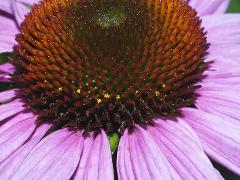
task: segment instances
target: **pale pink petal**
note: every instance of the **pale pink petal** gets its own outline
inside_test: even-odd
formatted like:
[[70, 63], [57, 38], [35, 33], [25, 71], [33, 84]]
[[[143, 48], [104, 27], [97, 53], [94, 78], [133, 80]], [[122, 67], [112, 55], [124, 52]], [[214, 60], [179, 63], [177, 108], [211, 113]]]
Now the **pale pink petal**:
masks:
[[3, 63], [5, 64], [0, 64], [0, 75], [1, 73], [5, 73], [12, 74], [15, 70], [15, 66], [11, 65], [13, 64], [7, 63]]
[[239, 121], [240, 121], [240, 113], [239, 111], [240, 107], [240, 103], [238, 102], [231, 102], [231, 100], [222, 99], [218, 98], [211, 97], [206, 97], [202, 96], [204, 97], [198, 99], [196, 105], [199, 109], [203, 110], [212, 114], [214, 114], [220, 117], [223, 116], [227, 116], [231, 118], [233, 118]]
[[203, 17], [202, 18], [202, 26], [205, 27], [206, 31], [208, 32], [207, 34], [208, 42], [212, 44], [213, 45], [226, 44], [228, 45], [232, 43], [237, 44], [239, 44], [238, 43], [240, 39], [240, 34], [239, 36], [240, 31], [239, 26], [240, 28], [240, 14], [225, 14], [223, 15], [214, 15]]
[[20, 25], [23, 20], [25, 19], [25, 15], [27, 15], [31, 10], [31, 8], [33, 4], [38, 2], [40, 0], [11, 0], [11, 4], [16, 20], [19, 25]]
[[33, 118], [35, 117], [36, 119], [36, 115], [32, 114], [34, 113], [28, 112], [21, 112], [17, 114], [11, 118], [8, 118], [7, 121], [2, 124], [1, 123], [0, 129], [0, 133], [1, 133], [13, 126], [18, 123], [27, 119]]
[[208, 76], [203, 80], [204, 81], [197, 83], [203, 87], [199, 89], [196, 92], [199, 96], [196, 101], [196, 105], [198, 108], [210, 113], [221, 117], [222, 115], [230, 117], [240, 121], [240, 110], [239, 112], [240, 106], [240, 67], [236, 65], [234, 66], [228, 66], [228, 62], [222, 61], [221, 65], [219, 64], [216, 68], [212, 67], [213, 71], [209, 70], [204, 73]]
[[[239, 18], [240, 16], [230, 15], [226, 16], [211, 18], [205, 20], [210, 33], [209, 39], [211, 40], [213, 45], [208, 58], [215, 61], [208, 70], [204, 73], [207, 77], [202, 82], [197, 83], [203, 87], [196, 91], [199, 96], [196, 102], [196, 106], [199, 110], [196, 112], [188, 112], [192, 117], [192, 114], [197, 114], [188, 120], [198, 130], [206, 150], [211, 157], [228, 168], [237, 173], [240, 173], [240, 160], [238, 155], [240, 154], [239, 143], [240, 136], [239, 132], [240, 114], [239, 110], [240, 108], [240, 70], [239, 65], [240, 61], [239, 56], [238, 46], [240, 39], [239, 32], [240, 23]], [[221, 40], [213, 33], [218, 33], [220, 36], [220, 31], [228, 37], [222, 36]], [[226, 47], [230, 51], [223, 51]], [[231, 49], [235, 49], [237, 51], [232, 51]]]
[[[213, 159], [217, 161], [231, 170], [240, 175], [240, 155], [239, 157], [240, 151], [240, 121], [223, 115], [216, 116], [216, 115], [205, 112], [199, 109], [185, 108], [183, 111], [184, 118], [183, 116], [182, 119], [191, 125], [195, 129], [203, 144], [205, 150], [208, 155]], [[208, 107], [212, 107], [209, 104]]]
[[[197, 99], [205, 98], [206, 100], [206, 98], [218, 100], [223, 100], [231, 102], [238, 104], [240, 103], [240, 95], [239, 97], [240, 84], [235, 85], [237, 84], [231, 86], [231, 85], [224, 84], [222, 85], [218, 85], [216, 82], [214, 87], [214, 83], [212, 84], [208, 83], [208, 84], [203, 83], [203, 87], [197, 91], [196, 92], [201, 96]], [[239, 79], [240, 81], [240, 76]]]
[[10, 0], [0, 0], [0, 10], [4, 11], [10, 14], [12, 14], [12, 10], [10, 4]]
[[51, 126], [48, 124], [44, 124], [39, 127], [37, 127], [33, 135], [29, 138], [27, 142], [4, 161], [0, 165], [0, 174], [1, 178], [6, 179], [10, 179], [11, 174], [13, 174], [16, 168], [17, 169], [19, 167], [29, 153], [33, 148], [42, 138], [49, 128]]
[[6, 91], [0, 92], [0, 103], [2, 103], [8, 100], [12, 99], [16, 97], [16, 93], [17, 89], [10, 89], [12, 90], [8, 90]]
[[30, 118], [28, 119], [27, 119], [15, 124], [4, 131], [0, 134], [0, 147], [1, 151], [0, 156], [0, 163], [4, 160], [10, 155], [14, 152], [20, 147], [24, 144], [24, 143], [30, 136], [33, 132], [36, 126], [34, 122], [35, 120], [35, 118]]
[[[225, 91], [227, 92], [215, 91], [198, 91], [199, 94], [201, 94], [197, 100], [196, 102], [196, 106], [200, 109], [201, 109], [207, 112], [226, 115], [235, 119], [240, 120], [240, 115], [239, 111], [240, 105], [239, 97], [237, 91], [229, 90]], [[236, 95], [236, 98], [233, 96]], [[230, 85], [229, 88], [231, 88]], [[209, 104], [209, 106], [206, 105]]]
[[214, 83], [216, 87], [221, 87], [221, 86], [226, 88], [230, 87], [229, 88], [232, 86], [235, 90], [236, 86], [240, 86], [239, 78], [240, 77], [238, 77], [233, 74], [233, 76], [231, 77], [226, 76], [226, 78], [222, 77], [225, 73], [227, 76], [227, 72], [222, 74], [218, 73], [210, 74], [210, 73], [206, 71], [204, 74], [208, 74], [206, 79], [202, 80], [204, 81], [202, 82], [197, 83], [207, 87], [208, 86], [214, 86]]
[[83, 144], [83, 137], [81, 132], [70, 131], [66, 128], [57, 131], [51, 134], [46, 137], [36, 145], [28, 155], [19, 168], [14, 173], [11, 178], [14, 179], [43, 179], [47, 180], [57, 179], [70, 179], [77, 167], [80, 157]]
[[[235, 95], [237, 91], [238, 92], [239, 92], [240, 86], [240, 68], [239, 64], [234, 64], [230, 62], [229, 61], [228, 63], [226, 58], [225, 61], [221, 60], [223, 61], [216, 60], [215, 63], [210, 66], [208, 70], [204, 72], [204, 76], [207, 76], [202, 81], [197, 83], [203, 87], [197, 91], [200, 95], [202, 93], [200, 92], [211, 91], [221, 91], [221, 92], [229, 90], [232, 92], [235, 91]], [[238, 94], [237, 97], [238, 99]]]
[[24, 103], [18, 99], [15, 100], [11, 102], [0, 105], [0, 122], [5, 119], [10, 117], [24, 110], [25, 110]]
[[78, 168], [74, 177], [74, 179], [88, 180], [92, 179], [97, 180], [112, 180], [114, 179], [113, 170], [112, 159], [111, 154], [110, 147], [106, 133], [102, 130], [101, 133], [96, 136], [95, 138], [93, 134], [89, 135], [84, 142], [84, 146], [83, 150], [78, 167]]
[[[239, 66], [240, 62], [239, 58], [240, 54], [239, 48], [240, 50], [240, 44], [233, 43], [232, 45], [225, 43], [227, 44], [212, 44], [214, 45], [210, 46], [209, 51], [210, 54], [208, 55], [206, 60], [209, 61], [215, 61], [214, 66], [216, 62], [219, 63], [224, 62], [228, 62], [230, 66], [231, 65], [235, 64]], [[225, 49], [226, 48], [229, 50], [225, 51], [221, 51], [221, 49]]]
[[156, 122], [158, 124], [153, 127], [149, 127], [148, 130], [169, 162], [176, 171], [178, 175], [179, 175], [181, 179], [193, 179], [191, 180], [198, 179], [221, 179], [218, 174], [216, 169], [212, 166], [211, 162], [205, 154], [201, 143], [198, 137], [192, 128], [188, 124], [181, 120], [165, 120], [157, 119]]
[[0, 29], [0, 53], [7, 52], [12, 52], [13, 50], [13, 45], [16, 44], [15, 37], [15, 35], [19, 32], [18, 27], [17, 28], [15, 21], [11, 19], [3, 16], [0, 16], [0, 20], [1, 24]]
[[229, 5], [230, 1], [231, 0], [190, 0], [190, 5], [197, 10], [198, 14], [198, 15], [202, 16], [214, 14], [220, 14], [225, 13]]
[[197, 136], [189, 125], [182, 121], [165, 120], [157, 119], [155, 126], [149, 126], [146, 130], [137, 126], [131, 134], [126, 130], [120, 141], [118, 152], [117, 164], [119, 177], [120, 180], [137, 179], [143, 180], [148, 179], [154, 179], [158, 180], [160, 176], [164, 179], [221, 179], [217, 171], [212, 165], [210, 161], [205, 154], [202, 146]]
[[168, 161], [165, 158], [158, 146], [148, 132], [137, 126], [132, 133], [126, 129], [120, 140], [118, 149], [117, 160], [117, 167], [119, 180], [136, 180], [134, 179], [143, 180], [156, 180], [160, 177], [165, 180], [170, 179], [178, 178], [177, 176], [173, 177], [174, 173], [170, 168]]
[[214, 14], [219, 14], [226, 13], [229, 7], [229, 5], [231, 1], [232, 0], [221, 0], [221, 3], [220, 1], [219, 5], [215, 11]]
[[208, 33], [207, 34], [207, 39], [210, 44], [209, 54], [207, 58], [207, 60], [212, 61], [217, 61], [215, 62], [221, 61], [231, 63], [238, 63], [238, 67], [239, 66], [240, 60], [239, 55], [240, 57], [240, 52], [239, 50], [240, 46], [239, 41], [240, 43], [240, 14], [227, 14], [223, 15], [217, 15], [207, 16], [202, 18], [202, 24], [205, 28]]

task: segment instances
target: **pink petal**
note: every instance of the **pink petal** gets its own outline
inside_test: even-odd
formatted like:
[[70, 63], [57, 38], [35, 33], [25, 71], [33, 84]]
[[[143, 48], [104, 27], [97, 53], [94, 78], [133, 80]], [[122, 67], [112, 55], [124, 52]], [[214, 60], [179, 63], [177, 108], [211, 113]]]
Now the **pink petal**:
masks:
[[31, 118], [27, 119], [15, 124], [4, 131], [0, 134], [0, 147], [1, 151], [0, 156], [0, 162], [1, 162], [14, 152], [20, 147], [24, 144], [24, 143], [30, 136], [34, 130], [36, 126], [34, 122], [35, 120], [35, 118]]
[[222, 115], [230, 117], [240, 121], [240, 111], [239, 113], [240, 105], [240, 98], [239, 94], [240, 90], [240, 69], [238, 66], [232, 67], [234, 66], [227, 66], [228, 62], [224, 62], [221, 64], [227, 68], [221, 68], [217, 67], [215, 71], [208, 71], [204, 73], [208, 76], [203, 81], [198, 84], [203, 86], [195, 92], [200, 95], [196, 101], [196, 106], [200, 109], [210, 113], [221, 117]]
[[237, 44], [238, 43], [240, 39], [240, 34], [239, 36], [240, 30], [240, 14], [225, 14], [223, 15], [215, 15], [207, 16], [202, 18], [202, 26], [206, 28], [208, 41], [209, 42], [214, 45], [224, 44], [226, 44], [224, 45], [233, 43]]
[[16, 45], [15, 36], [19, 31], [17, 26], [15, 22], [11, 19], [3, 16], [0, 16], [0, 20], [1, 24], [0, 29], [0, 53], [7, 52], [12, 52], [13, 49], [12, 48], [15, 43]]
[[73, 179], [80, 179], [85, 180], [89, 179], [100, 180], [114, 180], [112, 161], [111, 153], [109, 144], [108, 139], [104, 131], [102, 129], [101, 133], [96, 136], [95, 138], [93, 134], [90, 134], [89, 138], [88, 136], [84, 142], [84, 146], [83, 150], [76, 174]]
[[206, 97], [202, 97], [197, 100], [197, 102], [196, 106], [200, 109], [220, 117], [223, 116], [227, 116], [231, 118], [233, 118], [240, 121], [240, 111], [239, 113], [240, 105], [238, 101], [238, 104], [229, 100], [213, 98]]
[[[240, 151], [240, 121], [226, 116], [222, 115], [217, 116], [213, 114], [210, 114], [199, 109], [185, 108], [183, 111], [184, 116], [182, 119], [188, 123], [195, 129], [203, 144], [205, 150], [209, 156], [213, 159], [217, 161], [231, 170], [240, 175], [240, 155], [239, 157]], [[208, 107], [212, 107], [209, 104]]]
[[8, 90], [6, 91], [0, 92], [0, 103], [4, 102], [13, 98], [17, 95], [16, 94], [17, 89], [10, 89], [12, 90]]
[[[159, 179], [160, 176], [162, 180], [163, 179], [174, 179], [172, 171], [169, 166], [169, 164], [160, 150], [154, 140], [147, 131], [139, 127], [136, 127], [133, 133], [129, 133], [126, 129], [120, 140], [117, 157], [117, 167], [119, 180], [132, 180], [136, 179], [140, 180], [151, 179]], [[177, 176], [174, 177], [178, 178]]]
[[[209, 54], [207, 58], [208, 60], [221, 61], [229, 63], [240, 63], [240, 58], [239, 60], [240, 52], [239, 50], [240, 46], [239, 44], [240, 40], [240, 14], [226, 14], [224, 15], [217, 15], [207, 16], [202, 18], [202, 24], [205, 28], [208, 33], [207, 34], [208, 41], [211, 45], [209, 50]], [[223, 49], [227, 49], [228, 50], [223, 50]]]
[[24, 103], [20, 101], [18, 100], [20, 99], [17, 99], [13, 101], [5, 104], [0, 105], [0, 123], [3, 119], [4, 120], [24, 110], [25, 110]]
[[0, 82], [3, 83], [12, 83], [13, 82], [11, 78], [8, 74], [0, 74]]
[[15, 70], [15, 66], [11, 65], [13, 64], [7, 63], [3, 63], [5, 64], [0, 64], [0, 75], [2, 73], [6, 73], [10, 74], [14, 72]]
[[[240, 91], [240, 84], [238, 85], [239, 87], [237, 87], [233, 85], [232, 87], [229, 85], [217, 85], [217, 82], [215, 87], [214, 84], [204, 84], [203, 88], [200, 89], [196, 92], [202, 96], [198, 99], [204, 98], [227, 101], [232, 102], [236, 102], [234, 103], [239, 104], [240, 102], [239, 89]], [[239, 79], [240, 81], [240, 78]]]
[[10, 179], [11, 174], [13, 174], [16, 168], [17, 169], [19, 167], [29, 153], [33, 148], [42, 138], [49, 128], [51, 126], [48, 124], [44, 124], [37, 128], [36, 129], [36, 130], [32, 136], [28, 140], [24, 145], [15, 152], [2, 163], [0, 165], [0, 174], [1, 178], [6, 179]]
[[40, 0], [11, 0], [11, 4], [16, 20], [19, 25], [20, 25], [23, 20], [25, 19], [25, 15], [27, 15], [31, 10], [31, 8], [33, 4], [38, 2]]
[[10, 14], [12, 14], [12, 10], [10, 6], [10, 0], [0, 0], [0, 10], [4, 11]]
[[165, 120], [157, 119], [155, 126], [150, 126], [145, 129], [138, 127], [130, 134], [126, 131], [122, 137], [121, 137], [118, 154], [118, 172], [120, 179], [159, 179], [160, 176], [164, 179], [221, 179], [219, 175], [205, 154], [200, 142], [197, 136], [189, 125], [182, 121]]
[[149, 127], [148, 129], [153, 138], [156, 142], [163, 153], [172, 166], [176, 171], [181, 178], [182, 179], [220, 179], [216, 169], [212, 165], [208, 158], [205, 154], [201, 143], [198, 137], [192, 128], [188, 124], [181, 120], [176, 121], [170, 120], [163, 120], [159, 119], [155, 122], [158, 124], [154, 127]]
[[198, 15], [203, 16], [213, 14], [222, 14], [222, 13], [226, 12], [227, 9], [229, 5], [230, 1], [231, 0], [190, 0], [190, 5], [197, 10], [198, 14]]
[[81, 132], [76, 132], [70, 131], [66, 128], [57, 131], [53, 133], [46, 137], [36, 145], [28, 155], [21, 165], [12, 176], [12, 179], [43, 179], [48, 180], [57, 179], [70, 179], [77, 167], [80, 157], [83, 146], [83, 138]]
[[37, 118], [36, 117], [33, 113], [29, 112], [21, 112], [17, 114], [14, 117], [10, 118], [4, 123], [1, 125], [0, 126], [0, 133], [1, 133], [13, 126], [18, 123], [23, 121], [27, 119], [33, 118]]

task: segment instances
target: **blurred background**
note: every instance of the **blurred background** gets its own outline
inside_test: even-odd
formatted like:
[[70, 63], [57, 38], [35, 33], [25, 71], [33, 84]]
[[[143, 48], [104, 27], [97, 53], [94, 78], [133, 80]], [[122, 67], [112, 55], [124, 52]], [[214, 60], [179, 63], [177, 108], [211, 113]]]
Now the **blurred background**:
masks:
[[230, 12], [240, 12], [240, 0], [231, 0], [231, 3], [228, 10]]
[[[214, 162], [213, 163], [214, 165], [220, 172], [224, 177], [227, 180], [240, 180], [240, 177], [232, 173], [220, 165]], [[228, 13], [240, 13], [240, 0], [231, 0], [230, 7], [229, 5]], [[0, 63], [2, 63], [11, 55], [6, 53], [7, 54], [0, 54]], [[10, 88], [5, 85], [1, 84], [0, 85], [0, 91], [8, 88]], [[198, 0], [200, 1], [202, 0]]]

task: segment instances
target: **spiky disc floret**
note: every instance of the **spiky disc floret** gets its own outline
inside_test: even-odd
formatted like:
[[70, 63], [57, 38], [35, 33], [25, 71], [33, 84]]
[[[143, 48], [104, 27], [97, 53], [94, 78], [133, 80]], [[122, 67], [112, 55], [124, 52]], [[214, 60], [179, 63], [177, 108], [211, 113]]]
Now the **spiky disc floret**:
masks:
[[208, 46], [203, 28], [201, 28], [201, 22], [195, 10], [190, 7], [185, 1], [177, 0], [58, 0], [43, 0], [38, 4], [34, 6], [31, 13], [27, 15], [21, 26], [21, 32], [16, 38], [19, 45], [15, 47], [17, 57], [12, 63], [20, 68], [14, 77], [21, 89], [19, 94], [27, 99], [26, 106], [40, 113], [39, 120], [49, 120], [58, 128], [65, 126], [71, 126], [79, 128], [83, 128], [87, 131], [97, 130], [102, 127], [109, 133], [132, 126], [136, 123], [145, 124], [149, 122], [151, 118], [171, 114], [181, 107], [194, 104], [194, 90], [199, 87], [193, 84], [200, 79], [203, 71], [208, 67], [203, 61]]

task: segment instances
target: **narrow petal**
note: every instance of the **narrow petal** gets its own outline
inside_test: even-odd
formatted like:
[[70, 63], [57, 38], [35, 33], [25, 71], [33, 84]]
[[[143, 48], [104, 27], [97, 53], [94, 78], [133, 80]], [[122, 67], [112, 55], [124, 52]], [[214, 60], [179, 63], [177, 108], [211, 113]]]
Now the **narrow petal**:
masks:
[[168, 163], [164, 156], [158, 147], [154, 140], [147, 131], [137, 126], [132, 133], [131, 133], [126, 130], [120, 140], [117, 157], [117, 164], [118, 176], [120, 180], [135, 180], [133, 179], [144, 180], [148, 179], [157, 180], [160, 176], [162, 180], [163, 179], [173, 179], [171, 171]]
[[38, 2], [40, 0], [11, 0], [11, 4], [16, 20], [19, 26], [24, 19], [25, 19], [25, 15], [27, 15], [30, 11], [33, 4]]
[[229, 118], [233, 118], [240, 121], [240, 111], [239, 113], [240, 105], [240, 98], [239, 94], [240, 90], [240, 69], [238, 65], [232, 66], [228, 66], [228, 62], [223, 61], [221, 67], [219, 65], [217, 68], [213, 67], [216, 70], [209, 70], [205, 72], [207, 76], [203, 81], [199, 83], [202, 87], [195, 92], [200, 95], [199, 96], [196, 101], [196, 106], [200, 109], [220, 117], [228, 116]]
[[190, 5], [197, 10], [198, 14], [198, 15], [203, 16], [214, 14], [220, 14], [225, 13], [229, 5], [230, 1], [231, 0], [190, 0]]
[[230, 63], [240, 63], [240, 58], [239, 60], [240, 52], [239, 50], [240, 46], [240, 14], [227, 14], [223, 15], [217, 15], [207, 16], [202, 18], [202, 24], [205, 28], [208, 33], [207, 34], [208, 41], [211, 45], [210, 44], [209, 54], [207, 58], [208, 60], [213, 61], [221, 61]]
[[67, 129], [61, 129], [51, 134], [38, 143], [28, 155], [21, 165], [12, 176], [11, 179], [41, 179], [50, 180], [54, 177], [55, 180], [62, 179], [70, 179], [77, 167], [80, 157], [81, 151], [83, 144], [83, 138], [81, 132], [74, 132]]
[[176, 121], [170, 120], [163, 120], [159, 119], [155, 122], [158, 124], [154, 127], [149, 127], [148, 129], [150, 133], [167, 159], [180, 177], [180, 179], [221, 179], [218, 174], [216, 169], [212, 166], [211, 162], [205, 154], [201, 143], [198, 137], [192, 128], [188, 124], [181, 120]]
[[18, 123], [27, 119], [28, 119], [36, 117], [33, 113], [29, 112], [21, 112], [17, 114], [11, 118], [8, 118], [8, 120], [2, 124], [0, 126], [0, 133], [1, 133], [13, 126]]
[[4, 102], [13, 98], [16, 97], [16, 93], [17, 89], [12, 89], [10, 90], [5, 91], [1, 92], [0, 93], [0, 103]]
[[13, 82], [11, 78], [8, 74], [0, 74], [0, 83], [12, 83]]
[[0, 16], [0, 20], [1, 24], [0, 29], [0, 53], [7, 52], [12, 52], [13, 48], [13, 45], [16, 44], [15, 37], [15, 35], [19, 32], [18, 27], [17, 27], [15, 22], [11, 19], [3, 16]]
[[198, 84], [204, 86], [198, 91], [206, 91], [207, 89], [211, 90], [210, 89], [214, 90], [212, 89], [214, 88], [216, 92], [217, 87], [219, 92], [220, 91], [223, 90], [220, 88], [223, 88], [225, 90], [231, 90], [231, 87], [233, 88], [232, 90], [236, 90], [236, 88], [239, 88], [240, 83], [239, 78], [240, 80], [240, 67], [237, 67], [239, 66], [235, 64], [235, 67], [231, 66], [228, 66], [228, 63], [223, 61], [222, 62], [221, 68], [218, 63], [218, 65], [214, 64], [211, 68], [204, 72], [204, 74], [206, 77], [203, 81], [198, 83]]
[[[239, 93], [240, 88], [240, 84], [231, 85], [225, 84], [221, 84], [215, 83], [215, 85], [214, 87], [214, 83], [200, 83], [204, 86], [202, 88], [197, 91], [196, 92], [200, 95], [201, 95], [199, 99], [204, 98], [208, 98], [210, 99], [215, 98], [215, 100], [223, 100], [231, 102], [236, 102], [234, 103], [239, 104], [240, 100]], [[214, 82], [214, 80], [210, 80], [212, 81]], [[239, 79], [240, 81], [240, 76]], [[227, 77], [226, 78], [227, 80]], [[223, 80], [224, 82], [224, 79]], [[198, 103], [198, 100], [197, 101]]]
[[33, 148], [42, 138], [49, 128], [51, 126], [48, 124], [43, 124], [35, 130], [34, 134], [31, 136], [25, 144], [10, 156], [2, 163], [0, 165], [0, 175], [2, 179], [10, 179], [10, 177], [14, 172], [21, 164], [29, 153]]
[[240, 30], [239, 31], [240, 23], [240, 14], [225, 14], [223, 15], [214, 15], [203, 17], [202, 18], [202, 26], [205, 27], [207, 32], [208, 32], [207, 36], [208, 40], [211, 44], [217, 45], [222, 44], [228, 44], [233, 43], [237, 44], [239, 42], [240, 36], [239, 34]]
[[12, 64], [8, 63], [3, 63], [5, 64], [0, 64], [0, 75], [2, 73], [6, 73], [10, 74], [14, 72], [15, 70], [15, 68]]
[[[239, 19], [240, 16], [230, 15], [224, 17], [217, 17], [206, 19], [207, 25], [210, 33], [209, 38], [213, 44], [208, 59], [216, 60], [209, 70], [204, 73], [208, 77], [199, 83], [203, 87], [196, 92], [200, 95], [197, 99], [196, 105], [199, 110], [200, 111], [186, 112], [190, 114], [197, 114], [190, 119], [189, 121], [193, 127], [197, 129], [204, 144], [204, 148], [211, 157], [231, 170], [239, 174], [240, 170], [240, 161], [239, 157], [240, 151], [239, 145], [240, 141], [239, 132], [240, 115], [239, 111], [240, 107], [240, 98], [239, 94], [240, 88], [240, 70], [239, 65], [240, 61], [239, 56], [238, 45], [240, 40], [239, 31], [240, 22]], [[222, 37], [222, 42], [214, 33], [219, 33], [221, 31], [227, 35]], [[222, 50], [227, 47], [230, 51], [224, 51]], [[197, 112], [202, 113], [198, 116]]]
[[[229, 118], [233, 118], [239, 121], [240, 121], [240, 111], [239, 113], [240, 105], [240, 101], [236, 102], [230, 100], [232, 99], [224, 99], [224, 97], [218, 97], [214, 96], [210, 97], [206, 96], [201, 96], [203, 97], [198, 98], [196, 105], [198, 108], [209, 113], [214, 114], [217, 116], [222, 117], [228, 116]], [[225, 97], [227, 97], [226, 95]]]
[[126, 131], [121, 138], [119, 147], [117, 164], [118, 168], [118, 172], [120, 179], [159, 179], [160, 176], [164, 179], [221, 179], [219, 175], [205, 154], [200, 141], [190, 126], [183, 121], [179, 121], [165, 120], [157, 119], [155, 126], [149, 126], [146, 130], [142, 128], [138, 127], [130, 134]]
[[100, 134], [98, 134], [95, 138], [93, 134], [90, 134], [86, 139], [84, 143], [84, 147], [83, 150], [76, 174], [73, 178], [77, 180], [79, 179], [86, 180], [90, 179], [99, 180], [112, 180], [114, 179], [113, 170], [112, 159], [111, 154], [110, 147], [107, 136], [103, 130], [102, 130]]
[[[195, 129], [203, 144], [206, 152], [211, 158], [217, 161], [231, 170], [240, 175], [240, 155], [239, 157], [240, 151], [240, 121], [223, 115], [218, 116], [203, 111], [199, 109], [186, 108], [182, 110], [184, 116], [182, 119], [188, 123]], [[212, 107], [209, 104], [208, 107]]]
[[23, 145], [24, 143], [30, 136], [33, 132], [36, 126], [34, 122], [35, 120], [35, 118], [31, 118], [27, 119], [15, 124], [4, 131], [0, 134], [0, 147], [1, 151], [0, 156], [0, 162], [1, 162]]
[[24, 110], [25, 110], [24, 103], [18, 99], [17, 99], [13, 101], [5, 104], [0, 105], [0, 123], [3, 119], [4, 120]]

